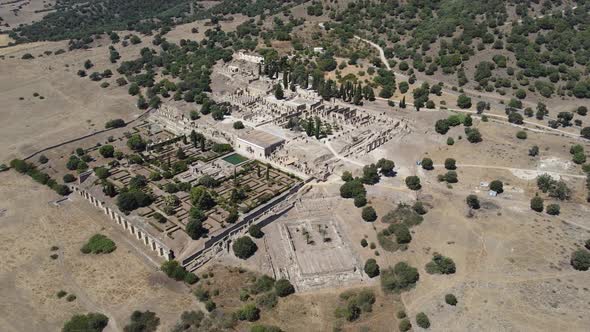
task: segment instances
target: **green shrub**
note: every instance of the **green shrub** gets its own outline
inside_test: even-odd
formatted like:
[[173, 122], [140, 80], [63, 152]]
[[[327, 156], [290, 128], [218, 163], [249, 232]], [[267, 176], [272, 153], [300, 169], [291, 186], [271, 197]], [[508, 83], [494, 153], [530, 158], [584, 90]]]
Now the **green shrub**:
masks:
[[68, 321], [64, 325], [61, 332], [78, 332], [82, 331], [87, 332], [101, 332], [108, 324], [108, 317], [102, 314], [98, 313], [89, 313], [85, 315], [75, 315]]
[[174, 279], [178, 281], [183, 280], [187, 277], [187, 272], [185, 268], [180, 265], [178, 261], [172, 260], [170, 260], [165, 262], [161, 265], [161, 270], [169, 277]]
[[104, 145], [99, 148], [99, 152], [103, 157], [107, 158], [111, 158], [114, 156], [115, 150], [113, 146], [111, 145]]
[[245, 128], [244, 124], [240, 121], [237, 121], [233, 123], [233, 128], [237, 130], [243, 129]]
[[292, 284], [286, 279], [280, 279], [274, 284], [275, 289], [275, 293], [280, 297], [285, 297], [294, 293], [296, 291], [295, 290]]
[[95, 174], [99, 179], [103, 180], [110, 176], [110, 172], [107, 168], [103, 167], [96, 167], [94, 170]]
[[527, 133], [524, 131], [519, 131], [516, 133], [516, 137], [519, 139], [522, 139], [523, 140], [527, 138]]
[[489, 186], [490, 190], [497, 192], [499, 194], [503, 192], [503, 185], [502, 181], [498, 180], [495, 180], [491, 181]]
[[335, 311], [335, 316], [339, 318], [339, 317], [343, 317], [344, 318], [348, 321], [350, 322], [354, 321], [359, 318], [361, 313], [361, 309], [354, 303], [348, 303], [346, 306], [342, 307], [338, 307]]
[[340, 191], [341, 197], [346, 198], [352, 198], [361, 195], [366, 196], [366, 191], [360, 179], [355, 179], [349, 181], [345, 183], [340, 187]]
[[367, 222], [372, 222], [376, 220], [377, 218], [377, 216], [376, 212], [373, 207], [369, 206], [367, 206], [362, 209], [362, 219]]
[[570, 263], [574, 268], [575, 269], [581, 271], [587, 271], [590, 267], [590, 252], [586, 250], [582, 249], [576, 251], [572, 254]]
[[416, 319], [417, 325], [425, 329], [428, 329], [430, 326], [431, 325], [429, 319], [425, 313], [421, 312], [416, 315]]
[[63, 177], [63, 181], [66, 183], [70, 183], [75, 181], [76, 179], [74, 175], [70, 174], [65, 174]]
[[155, 332], [160, 324], [160, 320], [154, 312], [148, 311], [142, 312], [137, 310], [132, 313], [130, 318], [131, 322], [124, 327], [124, 332]]
[[67, 296], [66, 299], [68, 302], [72, 302], [77, 299], [76, 295], [72, 294], [71, 294]]
[[408, 188], [412, 190], [417, 190], [421, 189], [421, 187], [420, 178], [417, 176], [409, 176], [405, 178], [405, 182]]
[[426, 264], [425, 269], [430, 274], [454, 274], [456, 271], [456, 267], [454, 261], [450, 258], [443, 256], [438, 253], [434, 253], [433, 256], [432, 261]]
[[61, 290], [57, 293], [57, 297], [60, 298], [62, 298], [67, 295], [67, 292], [63, 290]]
[[194, 292], [195, 297], [201, 302], [205, 302], [209, 300], [210, 299], [210, 295], [208, 291], [201, 287], [198, 287]]
[[284, 332], [279, 327], [270, 325], [253, 325], [250, 330], [250, 332]]
[[360, 195], [360, 194], [354, 197], [354, 203], [355, 207], [359, 207], [359, 208], [364, 206], [367, 204], [367, 200], [365, 195]]
[[383, 223], [401, 223], [409, 227], [411, 227], [419, 224], [423, 221], [423, 217], [416, 212], [412, 207], [408, 205], [403, 203], [399, 203], [397, 207], [393, 210], [389, 212], [381, 219]]
[[426, 170], [430, 170], [434, 169], [433, 164], [433, 163], [432, 159], [428, 158], [423, 158], [421, 162], [421, 164], [422, 168]]
[[10, 167], [14, 169], [18, 172], [23, 174], [26, 173], [34, 167], [30, 164], [23, 160], [17, 159], [12, 159], [10, 163]]
[[399, 329], [401, 332], [405, 332], [410, 330], [413, 327], [408, 319], [402, 319], [399, 324]]
[[258, 249], [257, 245], [253, 242], [251, 238], [247, 236], [238, 238], [233, 244], [232, 248], [237, 258], [246, 259], [252, 256]]
[[100, 234], [94, 234], [89, 240], [81, 249], [82, 252], [86, 254], [91, 253], [97, 254], [104, 253], [109, 253], [113, 252], [116, 248], [115, 243], [110, 239], [104, 235]]
[[471, 208], [474, 209], [478, 209], [480, 208], [480, 204], [479, 200], [477, 196], [473, 194], [471, 194], [467, 196], [466, 201], [467, 205]]
[[366, 312], [372, 312], [372, 307], [375, 301], [375, 296], [372, 290], [367, 289], [359, 290], [352, 290], [346, 291], [340, 294], [340, 298], [346, 301], [345, 305], [338, 306], [335, 312], [335, 317], [342, 317], [349, 321], [354, 321], [360, 317], [361, 313]]
[[260, 317], [260, 310], [253, 304], [247, 304], [237, 311], [237, 318], [240, 320], [246, 320], [252, 322], [258, 320]]
[[445, 297], [445, 302], [450, 305], [455, 306], [457, 303], [457, 298], [452, 294], [446, 294]]
[[376, 261], [376, 260], [371, 258], [367, 260], [364, 266], [364, 270], [367, 275], [371, 278], [378, 276], [380, 271], [379, 270], [379, 266]]
[[258, 294], [260, 293], [267, 292], [273, 289], [275, 285], [275, 280], [267, 275], [263, 275], [263, 276], [257, 278], [253, 285], [250, 287], [250, 291], [254, 294]]
[[386, 292], [399, 292], [407, 289], [415, 285], [419, 278], [419, 274], [417, 269], [412, 267], [405, 262], [399, 262], [393, 268], [389, 267], [388, 269], [382, 270], [380, 274], [381, 282], [382, 289]]
[[439, 175], [438, 178], [439, 181], [443, 181], [449, 183], [457, 183], [458, 181], [458, 176], [456, 171], [450, 170], [451, 171], [447, 171], [444, 175]]
[[262, 308], [269, 309], [274, 308], [278, 302], [278, 298], [276, 294], [273, 292], [268, 292], [258, 296], [256, 299], [256, 305]]
[[421, 201], [416, 201], [412, 206], [412, 208], [417, 214], [422, 215], [426, 214], [428, 212]]
[[560, 213], [560, 206], [557, 204], [548, 204], [546, 210], [547, 214], [552, 215], [559, 215]]
[[261, 227], [260, 225], [256, 224], [255, 225], [251, 225], [248, 230], [249, 235], [255, 238], [261, 238], [264, 236], [264, 232], [262, 232]]
[[191, 285], [196, 283], [199, 280], [195, 273], [190, 272], [185, 274], [184, 280], [187, 284]]
[[531, 199], [530, 204], [531, 209], [537, 212], [542, 212], [544, 208], [544, 202], [542, 198], [538, 196], [538, 193], [536, 196]]
[[456, 160], [452, 158], [446, 158], [444, 164], [446, 169], [449, 170], [455, 170], [457, 168], [456, 165]]

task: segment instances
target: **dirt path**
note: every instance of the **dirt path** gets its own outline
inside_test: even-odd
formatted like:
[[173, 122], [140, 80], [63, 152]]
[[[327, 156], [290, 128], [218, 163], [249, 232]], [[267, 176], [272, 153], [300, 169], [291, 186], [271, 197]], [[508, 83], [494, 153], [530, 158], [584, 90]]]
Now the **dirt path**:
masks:
[[[485, 165], [467, 164], [457, 164], [457, 168], [464, 167], [476, 168], [485, 169], [494, 169], [505, 170], [513, 172], [520, 172], [518, 171], [536, 173], [539, 175], [546, 173], [552, 175], [558, 175], [564, 177], [571, 177], [575, 178], [586, 179], [586, 175], [579, 175], [567, 173], [562, 173], [550, 171], [543, 171], [532, 169], [525, 169], [508, 167], [500, 166]], [[435, 164], [434, 167], [444, 167], [444, 164]]]
[[366, 166], [365, 165], [364, 163], [358, 161], [342, 156], [336, 152], [334, 148], [331, 146], [330, 142], [326, 142], [325, 145], [331, 152], [334, 156], [336, 158], [353, 164], [362, 167]]

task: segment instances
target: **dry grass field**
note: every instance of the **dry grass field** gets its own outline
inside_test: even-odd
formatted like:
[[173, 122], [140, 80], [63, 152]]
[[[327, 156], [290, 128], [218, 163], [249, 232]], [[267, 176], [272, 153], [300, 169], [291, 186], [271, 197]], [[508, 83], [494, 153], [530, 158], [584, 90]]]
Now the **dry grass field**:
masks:
[[[116, 75], [109, 79], [111, 86], [105, 89], [99, 87], [100, 83], [91, 81], [88, 77], [81, 78], [76, 75], [77, 71], [82, 68], [85, 60], [90, 58], [96, 67], [90, 70], [102, 71], [108, 68], [114, 71], [116, 67], [108, 61], [108, 46], [94, 48], [88, 51], [78, 50], [56, 55], [44, 55], [45, 50], [54, 52], [60, 49], [68, 49], [65, 41], [55, 43], [37, 43], [0, 49], [0, 55], [4, 56], [0, 61], [0, 101], [3, 107], [0, 117], [0, 130], [3, 134], [0, 138], [0, 155], [5, 159], [24, 156], [44, 147], [104, 129], [104, 124], [108, 119], [119, 118], [129, 120], [140, 113], [135, 106], [135, 99], [127, 94], [126, 89], [116, 87], [115, 81]], [[127, 51], [136, 56], [141, 45], [129, 46]], [[36, 58], [31, 60], [21, 60], [24, 53], [31, 53]]]
[[11, 1], [3, 1], [0, 4], [0, 15], [3, 19], [3, 23], [0, 27], [0, 31], [9, 31], [12, 29], [17, 27], [22, 24], [29, 24], [35, 21], [39, 21], [44, 16], [50, 12], [56, 1], [54, 0], [13, 0]]
[[[6, 210], [0, 220], [0, 241], [1, 245], [0, 290], [2, 316], [0, 320], [0, 331], [57, 331], [74, 313], [101, 312], [109, 317], [109, 331], [121, 331], [129, 320], [129, 316], [133, 310], [152, 310], [161, 318], [161, 327], [164, 332], [173, 326], [183, 311], [199, 309], [199, 305], [183, 284], [172, 281], [157, 269], [153, 257], [140, 255], [134, 247], [142, 246], [138, 241], [124, 236], [116, 226], [87, 202], [75, 198], [55, 206], [49, 203], [59, 197], [47, 188], [35, 183], [30, 179], [11, 171], [0, 174], [0, 194], [1, 208]], [[79, 250], [91, 235], [101, 232], [115, 241], [117, 248], [113, 253], [102, 255], [84, 255]], [[78, 298], [70, 303], [56, 295], [61, 289]], [[49, 257], [53, 254], [58, 254], [57, 260]], [[52, 251], [53, 246], [60, 248]]]

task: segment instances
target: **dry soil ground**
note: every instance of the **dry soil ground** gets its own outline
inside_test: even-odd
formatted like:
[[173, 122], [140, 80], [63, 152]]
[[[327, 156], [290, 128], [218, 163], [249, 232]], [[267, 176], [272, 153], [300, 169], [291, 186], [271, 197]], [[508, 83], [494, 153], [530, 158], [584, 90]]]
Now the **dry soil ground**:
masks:
[[[4, 59], [0, 59], [0, 101], [3, 106], [0, 115], [0, 130], [2, 134], [0, 138], [0, 155], [3, 160], [24, 156], [47, 146], [78, 137], [104, 128], [104, 124], [108, 119], [119, 118], [129, 120], [140, 113], [135, 106], [135, 98], [128, 95], [125, 88], [116, 87], [115, 81], [117, 73], [110, 79], [104, 79], [112, 85], [105, 89], [99, 87], [101, 83], [92, 81], [87, 77], [81, 78], [76, 75], [77, 71], [83, 68], [84, 60], [89, 59], [96, 65], [88, 71], [88, 75], [94, 70], [101, 72], [108, 68], [115, 72], [116, 65], [112, 65], [108, 59], [108, 49], [106, 45], [88, 50], [78, 50], [56, 55], [43, 55], [44, 51], [68, 50], [65, 41], [56, 43], [37, 43], [0, 49], [0, 55], [4, 55]], [[125, 48], [119, 47], [121, 55], [137, 56], [143, 43]], [[21, 60], [24, 53], [30, 53], [36, 58], [31, 60]]]
[[0, 31], [9, 31], [17, 27], [22, 24], [29, 24], [40, 19], [51, 11], [41, 11], [52, 8], [55, 3], [55, 0], [5, 0], [0, 3], [0, 15], [3, 19], [2, 26], [0, 26]]
[[[358, 288], [352, 287], [338, 287], [293, 294], [285, 298], [279, 298], [278, 304], [273, 309], [262, 309], [261, 318], [257, 323], [279, 326], [285, 331], [329, 331], [336, 327], [340, 327], [344, 331], [358, 331], [363, 329], [368, 331], [383, 332], [392, 331], [392, 327], [397, 325], [396, 312], [403, 309], [399, 296], [382, 293], [378, 287], [371, 284], [368, 288], [374, 291], [376, 299], [372, 312], [362, 314], [358, 320], [352, 323], [336, 318], [334, 312], [337, 306], [344, 304], [339, 300], [339, 295], [346, 290]], [[200, 271], [201, 275], [213, 272], [214, 278], [201, 279], [200, 285], [211, 294], [218, 290], [220, 295], [213, 295], [211, 299], [215, 302], [218, 308], [231, 312], [243, 306], [246, 302], [240, 300], [240, 290], [252, 284], [253, 278], [258, 275], [235, 266], [246, 265], [251, 268], [252, 264], [245, 264], [230, 257], [226, 257], [211, 263]], [[252, 324], [245, 322], [239, 327], [246, 331]]]
[[[161, 318], [162, 331], [167, 331], [178, 319], [182, 311], [198, 309], [199, 305], [184, 286], [167, 278], [147, 257], [140, 255], [134, 247], [142, 245], [123, 235], [115, 225], [87, 202], [80, 199], [64, 202], [58, 207], [48, 203], [59, 197], [45, 187], [35, 183], [29, 178], [11, 171], [0, 174], [0, 208], [7, 209], [0, 218], [0, 259], [3, 263], [0, 268], [0, 310], [3, 314], [0, 320], [0, 331], [57, 331], [74, 313], [101, 312], [110, 317], [108, 331], [120, 331], [126, 325], [133, 310], [152, 310]], [[94, 234], [99, 232], [106, 235], [116, 242], [117, 248], [113, 253], [104, 255], [85, 255], [80, 252], [81, 246]], [[68, 303], [65, 298], [59, 299], [55, 294], [61, 290], [77, 295], [77, 299]], [[59, 256], [54, 260], [49, 257], [55, 253]], [[51, 251], [52, 246], [58, 246], [58, 251]]]

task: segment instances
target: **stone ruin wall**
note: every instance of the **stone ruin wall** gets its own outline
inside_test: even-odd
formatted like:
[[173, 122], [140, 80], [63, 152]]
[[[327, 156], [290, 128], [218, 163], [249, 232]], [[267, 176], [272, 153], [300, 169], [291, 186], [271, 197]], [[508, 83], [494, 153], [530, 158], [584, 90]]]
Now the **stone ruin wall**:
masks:
[[86, 191], [75, 186], [71, 186], [72, 192], [78, 194], [89, 202], [94, 206], [103, 211], [108, 217], [143, 243], [150, 250], [155, 252], [160, 257], [162, 257], [167, 260], [173, 259], [173, 251], [166, 245], [143, 229], [143, 227], [134, 222], [132, 222], [126, 219], [102, 202]]
[[181, 111], [174, 107], [167, 105], [163, 105], [150, 116], [149, 120], [159, 125], [177, 135], [190, 135], [191, 131], [193, 130], [204, 135], [208, 139], [224, 143], [233, 144], [236, 136], [230, 133], [227, 133], [205, 125], [199, 125], [183, 115]]
[[188, 257], [182, 260], [181, 263], [188, 271], [194, 271], [205, 264], [212, 259], [230, 251], [232, 242], [236, 240], [247, 232], [249, 226], [256, 224], [264, 226], [273, 221], [285, 212], [292, 208], [297, 201], [310, 187], [303, 186], [312, 179], [308, 180], [300, 183], [289, 190], [274, 198], [266, 204], [261, 206], [242, 217], [240, 221], [228, 228], [218, 231], [217, 234], [212, 234], [209, 239], [205, 242], [204, 247]]

